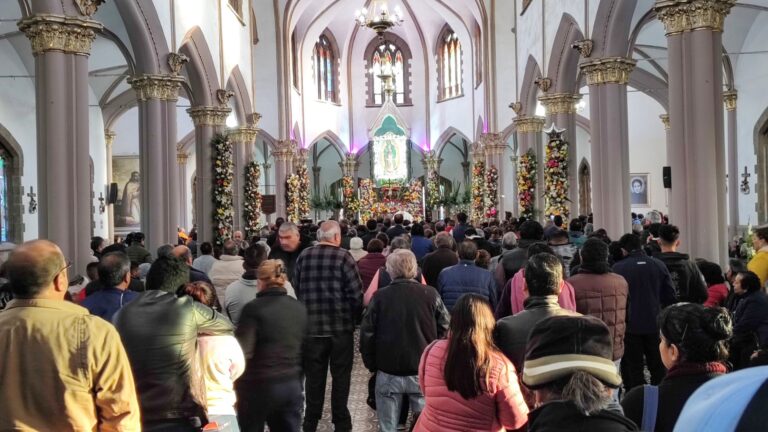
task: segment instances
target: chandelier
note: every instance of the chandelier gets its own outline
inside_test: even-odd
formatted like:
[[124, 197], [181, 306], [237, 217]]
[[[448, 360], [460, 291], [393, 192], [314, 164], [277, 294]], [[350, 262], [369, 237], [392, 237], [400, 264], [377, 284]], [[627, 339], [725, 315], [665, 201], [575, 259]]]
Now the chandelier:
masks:
[[399, 5], [395, 7], [391, 14], [386, 0], [372, 0], [369, 8], [364, 8], [355, 12], [355, 18], [357, 23], [362, 27], [366, 27], [375, 31], [379, 38], [383, 40], [385, 32], [395, 26], [403, 24], [403, 14]]

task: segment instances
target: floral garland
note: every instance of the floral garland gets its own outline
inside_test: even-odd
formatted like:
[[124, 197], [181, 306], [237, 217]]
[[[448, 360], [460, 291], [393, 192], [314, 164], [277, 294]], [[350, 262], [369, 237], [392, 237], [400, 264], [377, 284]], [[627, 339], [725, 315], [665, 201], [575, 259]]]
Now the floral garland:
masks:
[[535, 213], [535, 201], [536, 183], [537, 163], [536, 156], [533, 150], [530, 150], [519, 158], [518, 165], [518, 176], [517, 180], [518, 188], [518, 197], [520, 212], [520, 216], [530, 219], [534, 217]]
[[499, 195], [498, 192], [498, 181], [499, 179], [498, 170], [495, 166], [491, 166], [487, 171], [486, 176], [486, 192], [487, 198], [485, 216], [486, 218], [491, 219], [496, 218], [498, 214]]
[[213, 176], [214, 181], [213, 200], [214, 211], [213, 218], [214, 238], [217, 245], [222, 246], [225, 240], [231, 238], [234, 218], [233, 191], [232, 187], [234, 176], [234, 172], [232, 146], [226, 136], [222, 135], [216, 135], [212, 140], [214, 169]]
[[303, 163], [296, 171], [299, 180], [298, 201], [298, 222], [299, 220], [310, 217], [310, 204], [311, 200], [310, 187], [310, 180], [308, 170], [306, 166]]
[[471, 218], [476, 224], [483, 218], [485, 210], [485, 194], [486, 190], [485, 179], [485, 163], [481, 161], [475, 163], [473, 168], [472, 189], [472, 195]]
[[411, 222], [420, 222], [423, 218], [423, 186], [421, 180], [413, 179], [409, 185], [403, 197], [406, 211], [412, 215], [414, 220]]
[[259, 234], [259, 222], [261, 211], [262, 197], [258, 190], [259, 185], [260, 171], [259, 164], [255, 162], [251, 161], [246, 166], [245, 170], [243, 208], [243, 214], [247, 239]]
[[433, 209], [439, 206], [441, 199], [439, 188], [439, 184], [440, 178], [438, 172], [435, 170], [431, 170], [427, 177], [427, 191], [426, 204], [428, 209]]
[[546, 148], [546, 165], [545, 169], [546, 201], [546, 213], [547, 217], [556, 215], [560, 215], [567, 219], [569, 210], [568, 207], [568, 178], [567, 174], [568, 164], [568, 145], [566, 141], [558, 137], [554, 137], [548, 141]]
[[286, 189], [286, 217], [289, 222], [299, 222], [300, 218], [299, 210], [300, 192], [300, 184], [301, 182], [298, 174], [290, 174], [286, 181], [287, 186]]
[[360, 180], [359, 184], [360, 200], [359, 198], [360, 214], [360, 220], [362, 224], [373, 218], [376, 214], [374, 207], [379, 202], [376, 195], [374, 183], [372, 179], [367, 178]]
[[342, 193], [344, 201], [344, 217], [349, 220], [353, 219], [357, 214], [360, 209], [360, 200], [355, 196], [354, 179], [350, 176], [344, 176], [342, 179]]

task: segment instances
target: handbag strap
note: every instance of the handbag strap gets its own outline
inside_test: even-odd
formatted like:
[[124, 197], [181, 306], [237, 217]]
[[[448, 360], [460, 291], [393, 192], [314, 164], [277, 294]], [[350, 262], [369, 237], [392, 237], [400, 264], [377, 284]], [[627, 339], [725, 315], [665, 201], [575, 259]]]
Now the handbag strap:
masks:
[[641, 430], [645, 432], [653, 432], [655, 429], [658, 407], [658, 387], [653, 385], [643, 385], [643, 413]]

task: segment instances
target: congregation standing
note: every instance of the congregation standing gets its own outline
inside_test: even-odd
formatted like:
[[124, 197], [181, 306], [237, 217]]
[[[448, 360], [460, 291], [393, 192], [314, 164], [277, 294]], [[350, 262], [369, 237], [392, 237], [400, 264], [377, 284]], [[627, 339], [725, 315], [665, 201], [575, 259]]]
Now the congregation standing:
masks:
[[[726, 269], [682, 252], [680, 230], [655, 212], [639, 217], [633, 230], [614, 242], [586, 216], [567, 221], [558, 216], [544, 226], [532, 219], [471, 221], [464, 212], [442, 221], [411, 222], [402, 215], [359, 222], [343, 220], [300, 225], [281, 219], [262, 235], [246, 240], [240, 231], [218, 245], [197, 242], [195, 233], [150, 253], [140, 232], [110, 246], [101, 238], [92, 239], [93, 260], [83, 283], [55, 244], [40, 239], [16, 247], [0, 268], [0, 396], [0, 430], [255, 431], [316, 431], [321, 422], [330, 371], [330, 417], [336, 431], [351, 431], [354, 423], [348, 405], [356, 350], [371, 375], [367, 402], [376, 412], [379, 430], [389, 432], [408, 426], [415, 431], [544, 431], [725, 430], [693, 426], [703, 407], [713, 398], [727, 405], [730, 386], [748, 381], [766, 382], [768, 365], [768, 228], [756, 228], [753, 239], [754, 256], [747, 262], [734, 256]], [[766, 418], [745, 403], [734, 424], [755, 425]], [[753, 386], [746, 400], [760, 399], [763, 386]]]

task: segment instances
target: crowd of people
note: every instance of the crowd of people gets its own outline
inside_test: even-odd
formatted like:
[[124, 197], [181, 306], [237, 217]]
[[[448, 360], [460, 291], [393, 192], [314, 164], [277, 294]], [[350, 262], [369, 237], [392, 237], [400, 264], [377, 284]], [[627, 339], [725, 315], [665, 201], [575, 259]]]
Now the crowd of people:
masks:
[[494, 431], [647, 431], [762, 430], [768, 417], [760, 405], [768, 400], [768, 227], [754, 229], [751, 259], [731, 258], [727, 267], [684, 254], [679, 229], [657, 212], [633, 216], [633, 230], [614, 241], [586, 215], [567, 221], [558, 215], [544, 225], [534, 220], [510, 218], [471, 223], [463, 212], [447, 219], [414, 223], [399, 215], [365, 221], [332, 220], [298, 225], [280, 218], [258, 236], [246, 240], [240, 232], [216, 245], [180, 232], [178, 242], [149, 251], [140, 232], [108, 246], [99, 236], [92, 239], [93, 260], [79, 277], [56, 244], [40, 239], [2, 250], [0, 261], [0, 430], [79, 431], [83, 430], [208, 431], [316, 431], [322, 416], [329, 369], [331, 417], [335, 431], [352, 431], [353, 424], [348, 405], [355, 351], [371, 374], [367, 402], [376, 412], [380, 431], [410, 430], [435, 432]]

